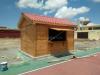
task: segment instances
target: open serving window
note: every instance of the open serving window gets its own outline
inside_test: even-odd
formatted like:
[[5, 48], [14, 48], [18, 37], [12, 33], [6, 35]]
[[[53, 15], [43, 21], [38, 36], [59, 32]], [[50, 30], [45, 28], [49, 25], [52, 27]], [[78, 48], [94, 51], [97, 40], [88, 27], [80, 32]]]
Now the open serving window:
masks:
[[49, 29], [49, 35], [48, 33], [49, 41], [65, 41], [66, 39], [66, 31], [62, 31], [51, 29]]

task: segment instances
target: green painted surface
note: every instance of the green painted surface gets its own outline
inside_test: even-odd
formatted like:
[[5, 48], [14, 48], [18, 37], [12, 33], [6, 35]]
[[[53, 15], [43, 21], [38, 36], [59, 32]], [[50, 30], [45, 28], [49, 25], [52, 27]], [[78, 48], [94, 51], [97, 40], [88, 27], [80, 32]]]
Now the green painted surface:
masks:
[[29, 57], [25, 55], [20, 52], [18, 52], [20, 57], [23, 59], [23, 62], [21, 63], [9, 66], [9, 68], [7, 71], [1, 72], [0, 70], [0, 75], [18, 75], [18, 74], [32, 70], [33, 70], [44, 67], [57, 63], [64, 61], [66, 61], [70, 59], [70, 57], [71, 59], [73, 55], [77, 56], [78, 57], [82, 57], [88, 55], [94, 54], [95, 53], [100, 52], [100, 48], [96, 48], [92, 49], [88, 49], [84, 51], [78, 50], [71, 52], [72, 55], [71, 55], [60, 57], [49, 56], [44, 58], [36, 59], [32, 59]]

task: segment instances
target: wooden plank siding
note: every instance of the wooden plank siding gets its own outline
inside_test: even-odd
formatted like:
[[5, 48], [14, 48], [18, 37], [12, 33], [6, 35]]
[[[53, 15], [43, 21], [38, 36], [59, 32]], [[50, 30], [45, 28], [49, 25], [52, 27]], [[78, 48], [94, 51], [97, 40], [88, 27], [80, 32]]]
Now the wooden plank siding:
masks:
[[37, 35], [36, 44], [37, 45], [36, 48], [37, 48], [36, 52], [37, 56], [44, 55], [48, 54], [48, 28], [46, 26], [40, 25], [36, 25], [37, 29], [36, 27], [36, 37]]
[[64, 54], [68, 52], [67, 49], [67, 42], [65, 41], [57, 41], [53, 42], [49, 42], [49, 48], [50, 54], [55, 55]]
[[[21, 29], [21, 50], [22, 50], [27, 53], [33, 56], [37, 55], [35, 54], [36, 46], [36, 25], [30, 25], [32, 24], [28, 25], [24, 25], [26, 26]], [[26, 23], [22, 22], [25, 24], [28, 24]], [[26, 21], [25, 20], [25, 22], [26, 22]]]
[[74, 50], [74, 31], [67, 31], [67, 50]]
[[70, 50], [73, 50], [74, 48], [74, 38], [73, 40], [74, 35], [74, 31], [66, 31], [66, 41], [55, 41], [53, 42], [48, 40], [48, 28], [46, 26], [40, 25], [36, 25], [37, 27], [37, 35], [36, 33], [37, 37], [37, 52], [36, 50], [37, 54], [38, 57], [38, 55], [41, 56], [39, 55], [51, 54], [55, 55], [56, 54], [60, 54], [67, 53], [69, 49]]
[[22, 45], [21, 43], [22, 47], [21, 45], [22, 48], [21, 49], [26, 52], [32, 55], [33, 56], [39, 56], [49, 54], [55, 55], [60, 54], [67, 53], [69, 49], [70, 50], [74, 50], [74, 37], [73, 39], [74, 35], [74, 32], [72, 31], [66, 31], [66, 41], [57, 41], [53, 42], [48, 40], [48, 28], [46, 26], [38, 25], [31, 25], [26, 27], [25, 26], [25, 30], [24, 27], [21, 32], [22, 32], [21, 35], [22, 35], [21, 37]]

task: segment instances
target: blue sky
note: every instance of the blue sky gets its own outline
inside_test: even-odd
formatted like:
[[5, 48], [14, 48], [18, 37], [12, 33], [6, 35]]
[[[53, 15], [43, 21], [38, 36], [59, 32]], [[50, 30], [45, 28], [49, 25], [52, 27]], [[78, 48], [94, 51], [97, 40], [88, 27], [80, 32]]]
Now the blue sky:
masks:
[[67, 19], [67, 18], [73, 21], [77, 21], [77, 19], [81, 18], [83, 19], [84, 17], [89, 18], [91, 22], [96, 24], [100, 24], [100, 0], [0, 0], [0, 26], [6, 26], [10, 28], [17, 28], [17, 26], [20, 16], [22, 12], [27, 12], [43, 15], [50, 16], [58, 18], [63, 18]]

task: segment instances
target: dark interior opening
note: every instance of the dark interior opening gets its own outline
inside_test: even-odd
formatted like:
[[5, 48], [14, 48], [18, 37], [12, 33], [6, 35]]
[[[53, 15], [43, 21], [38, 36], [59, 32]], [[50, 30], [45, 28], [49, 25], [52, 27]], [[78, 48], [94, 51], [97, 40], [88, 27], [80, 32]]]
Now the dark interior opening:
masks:
[[77, 35], [78, 38], [88, 39], [88, 32], [78, 32]]
[[99, 30], [100, 28], [100, 27], [95, 27], [92, 29], [97, 30]]
[[92, 30], [92, 28], [89, 28], [89, 30]]
[[59, 31], [51, 29], [49, 29], [49, 35], [48, 36], [50, 41], [65, 41], [66, 39], [66, 31]]
[[53, 54], [54, 57], [59, 58], [66, 56], [73, 55], [73, 54], [69, 52], [65, 52], [65, 53]]

